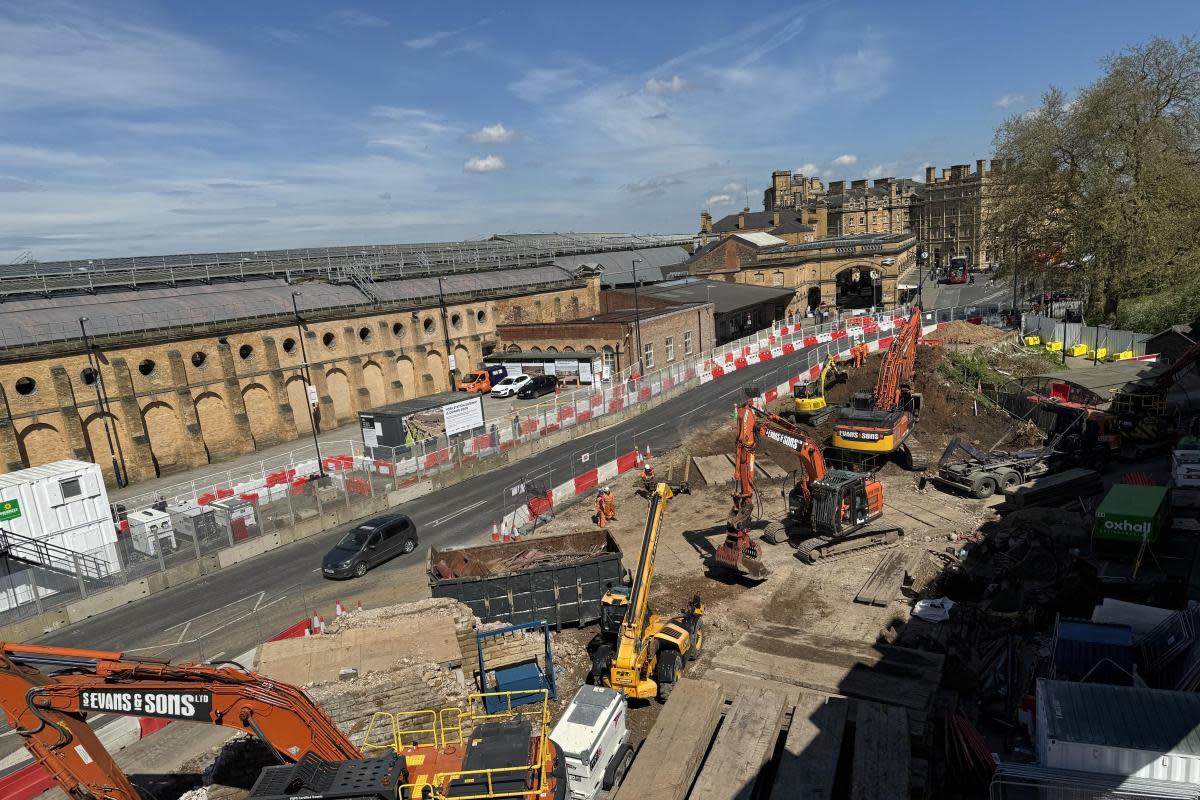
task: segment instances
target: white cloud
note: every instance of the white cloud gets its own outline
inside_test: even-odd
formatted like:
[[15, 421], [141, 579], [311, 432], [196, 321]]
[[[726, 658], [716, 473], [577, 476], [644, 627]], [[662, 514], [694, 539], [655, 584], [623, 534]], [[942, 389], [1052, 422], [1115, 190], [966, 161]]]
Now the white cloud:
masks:
[[706, 206], [712, 207], [726, 205], [730, 205], [734, 203], [734, 198], [728, 194], [718, 194], [709, 197], [706, 201]]
[[331, 13], [329, 18], [336, 23], [348, 27], [375, 28], [387, 27], [389, 22], [375, 15], [353, 8], [344, 8]]
[[1025, 96], [1018, 94], [1006, 94], [995, 100], [995, 106], [1006, 109], [1023, 104], [1025, 101]]
[[474, 157], [469, 159], [464, 163], [463, 168], [464, 172], [475, 173], [484, 173], [496, 171], [504, 169], [506, 165], [504, 161], [501, 157], [493, 155], [489, 155], [482, 157]]
[[857, 156], [852, 154], [844, 154], [837, 157], [833, 160], [833, 164], [840, 166], [848, 166], [856, 164], [858, 160]]
[[168, 31], [127, 21], [123, 15], [95, 11], [100, 6], [46, 3], [23, 6], [32, 12], [20, 15], [10, 3], [0, 11], [0, 105], [7, 113], [26, 108], [95, 106], [108, 110], [131, 107], [138, 109], [184, 106], [238, 92], [248, 84], [222, 53], [193, 39]]
[[292, 29], [272, 27], [263, 27], [262, 32], [265, 37], [277, 43], [296, 45], [302, 43], [306, 40], [306, 36], [302, 33]]
[[881, 178], [885, 176], [886, 169], [884, 165], [880, 164], [881, 165], [876, 165], [868, 169], [865, 173], [865, 177], [871, 179]]
[[377, 106], [370, 111], [371, 117], [380, 121], [371, 128], [368, 144], [390, 148], [409, 156], [427, 158], [443, 147], [449, 138], [462, 130], [445, 122], [440, 115], [421, 109], [387, 106]]
[[814, 163], [808, 162], [799, 167], [795, 171], [809, 177], [816, 176], [819, 171], [819, 167]]
[[522, 99], [531, 103], [536, 103], [569, 89], [579, 86], [582, 82], [576, 75], [573, 68], [538, 68], [527, 71], [523, 77], [509, 84], [508, 89]]
[[426, 49], [434, 46], [453, 35], [453, 31], [436, 31], [423, 36], [410, 39], [404, 41], [404, 45], [412, 49]]
[[624, 185], [626, 189], [632, 193], [647, 197], [657, 197], [664, 196], [671, 188], [685, 184], [683, 180], [675, 175], [660, 175], [643, 179]]
[[667, 80], [653, 79], [655, 78], [648, 79], [645, 84], [645, 90], [652, 94], [674, 94], [683, 91], [689, 87], [689, 83], [677, 74]]
[[61, 167], [73, 167], [96, 166], [105, 164], [106, 160], [100, 157], [84, 155], [70, 150], [59, 150], [39, 147], [16, 145], [0, 144], [0, 164], [21, 165], [31, 163]]
[[495, 123], [497, 124], [485, 126], [468, 134], [469, 139], [477, 143], [508, 143], [514, 140], [516, 133], [513, 129], [508, 128], [502, 123]]

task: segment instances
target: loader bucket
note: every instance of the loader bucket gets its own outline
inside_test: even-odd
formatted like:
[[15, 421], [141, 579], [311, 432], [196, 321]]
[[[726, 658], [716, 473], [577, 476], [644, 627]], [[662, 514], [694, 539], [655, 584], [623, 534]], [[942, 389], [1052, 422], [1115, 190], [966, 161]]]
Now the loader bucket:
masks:
[[740, 573], [755, 581], [761, 581], [769, 577], [769, 572], [756, 553], [748, 552], [748, 546], [753, 548], [753, 543], [746, 534], [731, 533], [727, 536], [725, 542], [715, 551], [715, 563], [722, 568]]

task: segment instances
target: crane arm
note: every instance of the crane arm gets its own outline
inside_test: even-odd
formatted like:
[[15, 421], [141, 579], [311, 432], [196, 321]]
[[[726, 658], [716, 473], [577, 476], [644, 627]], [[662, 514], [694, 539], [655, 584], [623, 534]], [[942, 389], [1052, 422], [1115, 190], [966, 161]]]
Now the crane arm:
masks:
[[1164, 394], [1172, 387], [1180, 375], [1190, 366], [1200, 360], [1200, 343], [1197, 343], [1187, 350], [1166, 370], [1157, 377], [1151, 387], [1151, 391]]
[[649, 506], [637, 572], [630, 588], [627, 609], [621, 629], [617, 663], [632, 663], [634, 652], [639, 649], [649, 621], [649, 594], [654, 572], [654, 561], [663, 518], [669, 501], [675, 495], [667, 483], [658, 483], [649, 496]]
[[25, 746], [60, 784], [69, 796], [117, 800], [137, 800], [138, 795], [85, 721], [89, 712], [207, 722], [254, 734], [274, 749], [282, 761], [296, 761], [309, 752], [332, 762], [361, 757], [358, 750], [323, 711], [302, 690], [233, 665], [175, 664], [160, 660], [128, 657], [118, 652], [0, 643], [0, 702], [10, 726], [24, 738]]
[[884, 411], [891, 411], [899, 403], [901, 395], [901, 385], [911, 382], [915, 361], [916, 351], [921, 329], [921, 309], [915, 308], [911, 317], [895, 336], [885, 356], [874, 388], [873, 403], [875, 408]]

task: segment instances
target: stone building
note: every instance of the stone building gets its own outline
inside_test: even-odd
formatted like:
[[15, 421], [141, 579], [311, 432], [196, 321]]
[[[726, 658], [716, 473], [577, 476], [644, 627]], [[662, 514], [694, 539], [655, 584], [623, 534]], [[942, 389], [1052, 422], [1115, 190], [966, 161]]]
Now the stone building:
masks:
[[[515, 352], [600, 353], [611, 374], [617, 374], [638, 361], [640, 353], [644, 370], [652, 371], [697, 354], [704, 348], [712, 348], [714, 340], [713, 305], [708, 303], [682, 304], [649, 298], [638, 297], [638, 310], [633, 309], [633, 292], [613, 291], [603, 293], [608, 301], [601, 306], [610, 309], [586, 317], [548, 324], [498, 325], [496, 331], [503, 349]], [[641, 350], [636, 346], [640, 338]]]
[[[474, 367], [498, 344], [497, 324], [543, 323], [600, 313], [599, 280], [593, 273], [556, 267], [554, 258], [573, 246], [611, 249], [631, 242], [614, 235], [610, 241], [543, 248], [487, 242], [410, 246], [202, 255], [70, 264], [43, 264], [0, 281], [0, 464], [6, 472], [71, 457], [100, 464], [108, 481], [137, 481], [177, 472], [309, 435], [311, 431], [305, 385], [305, 359], [317, 397], [316, 422], [323, 431], [355, 421], [358, 410], [447, 390], [457, 372]], [[375, 261], [366, 265], [359, 253], [369, 250]], [[633, 247], [652, 245], [644, 236]]]
[[923, 191], [920, 184], [909, 179], [889, 178], [876, 179], [870, 186], [867, 180], [854, 180], [847, 189], [844, 181], [832, 181], [823, 199], [828, 208], [829, 236], [842, 236], [875, 233], [913, 233], [918, 228]]
[[771, 187], [764, 191], [763, 205], [766, 211], [800, 208], [824, 195], [824, 187], [819, 177], [808, 177], [798, 172], [794, 173], [788, 170], [777, 170], [772, 173]]
[[739, 234], [765, 233], [795, 244], [814, 241], [828, 235], [827, 209], [822, 205], [815, 205], [810, 208], [780, 209], [752, 213], [748, 207], [736, 214], [727, 215], [714, 223], [710, 214], [706, 211], [701, 213], [700, 245], [704, 245], [718, 238], [722, 239]]
[[802, 244], [778, 243], [758, 246], [740, 237], [729, 238], [700, 249], [689, 263], [690, 274], [708, 279], [790, 289], [794, 293], [786, 313], [805, 313], [822, 305], [844, 309], [878, 305], [889, 306], [898, 302], [897, 279], [911, 264], [916, 252], [916, 236], [903, 233], [879, 233], [833, 237]]
[[[988, 173], [986, 160], [978, 159], [973, 173], [968, 165], [955, 165], [942, 170], [940, 178], [936, 174], [936, 169], [931, 166], [925, 169], [925, 197], [922, 210], [922, 226], [920, 237], [928, 249], [931, 265], [948, 266], [951, 256], [964, 256], [973, 269], [998, 262], [1001, 254], [992, 252], [984, 222], [986, 218], [986, 199], [993, 173]], [[1000, 165], [993, 161], [993, 171]]]

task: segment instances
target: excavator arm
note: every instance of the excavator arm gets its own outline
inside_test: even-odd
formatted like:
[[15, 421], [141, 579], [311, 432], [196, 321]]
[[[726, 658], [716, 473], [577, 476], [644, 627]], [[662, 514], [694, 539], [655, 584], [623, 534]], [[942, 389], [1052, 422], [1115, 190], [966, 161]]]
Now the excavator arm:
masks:
[[895, 337], [884, 357], [874, 389], [873, 404], [876, 409], [883, 411], [892, 411], [901, 400], [901, 387], [911, 382], [915, 363], [916, 352], [921, 328], [921, 311], [917, 308]]
[[132, 657], [116, 651], [83, 650], [14, 643], [0, 643], [0, 704], [11, 728], [23, 737], [25, 746], [71, 797], [92, 800], [138, 800], [138, 795], [86, 722], [88, 714], [97, 713], [203, 722], [253, 734], [273, 748], [282, 762], [296, 761], [308, 753], [332, 762], [362, 757], [358, 750], [323, 711], [299, 689], [246, 670], [239, 665], [173, 664], [167, 661]]
[[797, 485], [803, 497], [803, 515], [807, 516], [811, 510], [810, 482], [823, 479], [827, 473], [827, 466], [819, 444], [805, 432], [784, 418], [755, 406], [755, 401], [751, 399], [742, 403], [737, 410], [737, 443], [735, 459], [735, 492], [733, 496], [733, 506], [727, 524], [733, 530], [745, 529], [752, 513], [755, 490], [754, 477], [754, 460], [759, 438], [764, 436], [794, 451], [800, 459], [802, 467]]

